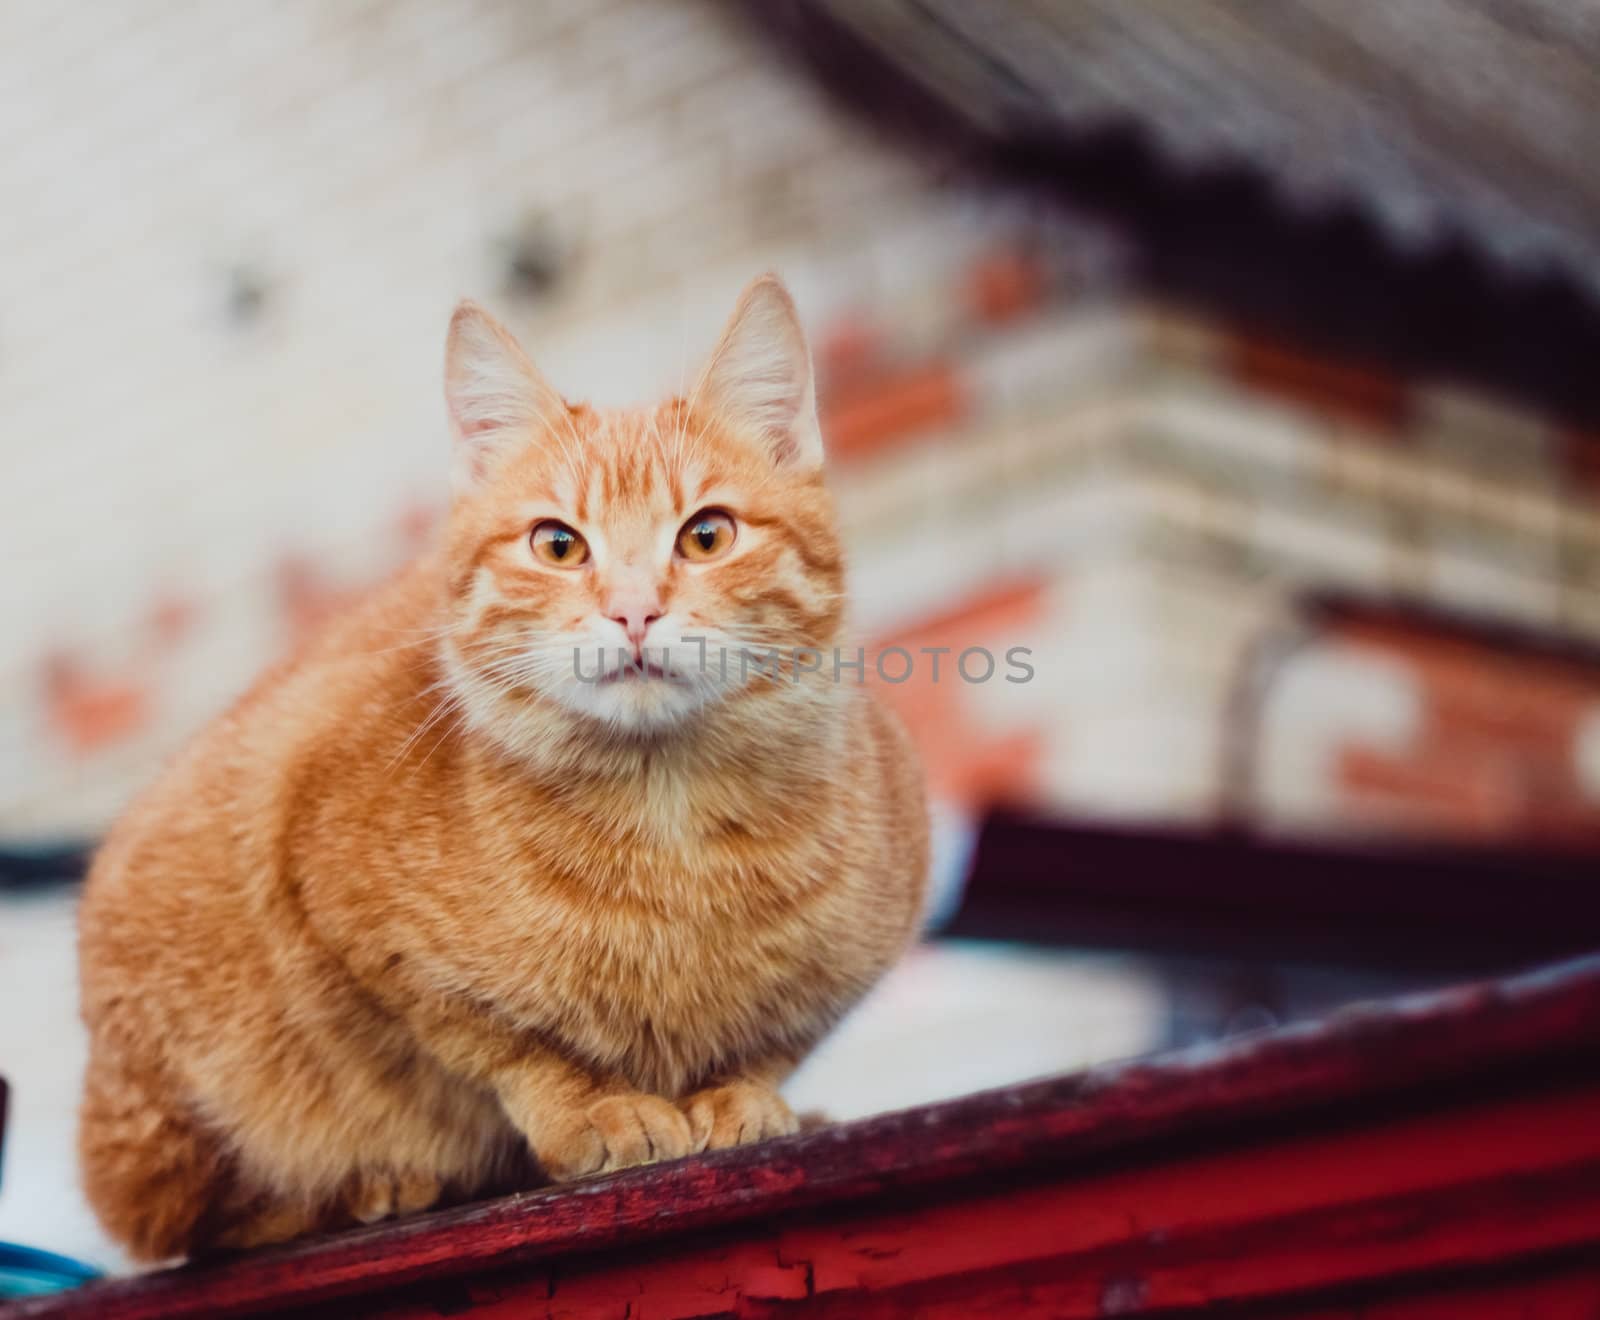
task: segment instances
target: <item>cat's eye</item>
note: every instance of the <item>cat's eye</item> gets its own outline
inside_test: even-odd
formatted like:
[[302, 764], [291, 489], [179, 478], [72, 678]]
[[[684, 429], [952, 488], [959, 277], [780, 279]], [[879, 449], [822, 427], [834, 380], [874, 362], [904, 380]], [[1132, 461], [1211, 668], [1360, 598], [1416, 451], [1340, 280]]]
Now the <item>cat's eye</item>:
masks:
[[576, 530], [558, 520], [544, 520], [535, 525], [530, 535], [531, 546], [536, 559], [555, 567], [570, 568], [583, 564], [589, 558], [589, 549], [585, 540]]
[[731, 547], [736, 537], [736, 526], [731, 516], [721, 510], [707, 509], [696, 514], [684, 524], [678, 535], [677, 550], [686, 560], [705, 561], [719, 557]]

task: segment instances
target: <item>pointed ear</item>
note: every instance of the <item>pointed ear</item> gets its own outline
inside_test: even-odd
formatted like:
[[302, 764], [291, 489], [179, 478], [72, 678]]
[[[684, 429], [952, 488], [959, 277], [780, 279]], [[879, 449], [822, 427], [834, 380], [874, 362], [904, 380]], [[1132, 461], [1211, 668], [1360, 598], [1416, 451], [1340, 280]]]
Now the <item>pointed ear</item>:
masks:
[[460, 302], [451, 320], [446, 346], [445, 393], [458, 459], [458, 471], [469, 484], [486, 476], [507, 454], [529, 443], [540, 425], [552, 421], [566, 406], [508, 331], [486, 311], [471, 301]]
[[696, 402], [740, 433], [763, 445], [778, 466], [815, 467], [823, 462], [823, 450], [816, 412], [814, 383], [810, 355], [793, 300], [780, 280], [769, 272], [746, 286], [695, 391]]

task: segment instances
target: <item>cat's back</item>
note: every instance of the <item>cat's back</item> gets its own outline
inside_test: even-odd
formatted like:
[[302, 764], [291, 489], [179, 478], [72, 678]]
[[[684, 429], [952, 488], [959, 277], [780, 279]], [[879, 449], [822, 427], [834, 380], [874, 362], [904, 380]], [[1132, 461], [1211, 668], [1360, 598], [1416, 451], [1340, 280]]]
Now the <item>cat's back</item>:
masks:
[[203, 930], [204, 915], [221, 907], [234, 917], [249, 899], [252, 876], [265, 876], [297, 796], [308, 791], [302, 771], [332, 745], [360, 757], [363, 745], [393, 737], [427, 683], [424, 671], [432, 634], [429, 613], [436, 597], [429, 565], [419, 561], [377, 589], [305, 642], [294, 654], [266, 670], [243, 696], [197, 734], [112, 826], [90, 869], [80, 913], [81, 938], [87, 955], [109, 933], [135, 949], [161, 931], [168, 942], [197, 929], [206, 940], [219, 934]]
[[927, 816], [924, 782], [919, 755], [910, 734], [897, 714], [869, 693], [863, 693], [865, 712], [861, 725], [873, 758], [870, 770], [881, 784], [890, 809], [890, 817], [885, 823], [897, 846], [908, 846], [927, 835]]
[[840, 791], [834, 798], [836, 816], [830, 823], [841, 843], [840, 871], [848, 880], [837, 892], [835, 917], [840, 921], [832, 946], [839, 954], [859, 937], [862, 952], [879, 974], [885, 954], [896, 956], [915, 935], [924, 908], [930, 856], [929, 820], [920, 760], [910, 736], [897, 715], [866, 688], [853, 694], [848, 747], [839, 767]]
[[919, 756], [913, 741], [898, 715], [868, 690], [860, 691], [857, 717], [851, 721], [854, 745], [844, 764], [850, 789], [844, 799], [857, 814], [858, 838], [871, 855], [861, 860], [866, 870], [896, 891], [896, 899], [913, 924], [921, 913], [928, 876], [930, 837], [925, 785]]

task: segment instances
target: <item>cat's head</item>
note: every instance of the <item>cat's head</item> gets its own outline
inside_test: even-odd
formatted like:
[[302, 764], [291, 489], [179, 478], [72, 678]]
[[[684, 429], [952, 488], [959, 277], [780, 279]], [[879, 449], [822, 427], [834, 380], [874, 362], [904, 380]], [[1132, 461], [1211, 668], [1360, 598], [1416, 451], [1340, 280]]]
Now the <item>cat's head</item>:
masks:
[[[712, 704], [760, 701], [795, 683], [793, 660], [809, 665], [811, 648], [831, 656], [841, 624], [843, 568], [832, 505], [825, 487], [810, 357], [793, 302], [779, 280], [769, 274], [748, 285], [694, 389], [649, 409], [600, 410], [564, 401], [503, 327], [476, 305], [462, 304], [452, 320], [447, 348], [446, 395], [456, 443], [457, 483], [447, 548], [451, 618], [447, 654], [454, 678], [478, 708], [513, 716], [520, 706], [556, 707], [626, 733], [646, 735], [685, 724]], [[785, 666], [775, 681], [766, 652], [774, 646]]]

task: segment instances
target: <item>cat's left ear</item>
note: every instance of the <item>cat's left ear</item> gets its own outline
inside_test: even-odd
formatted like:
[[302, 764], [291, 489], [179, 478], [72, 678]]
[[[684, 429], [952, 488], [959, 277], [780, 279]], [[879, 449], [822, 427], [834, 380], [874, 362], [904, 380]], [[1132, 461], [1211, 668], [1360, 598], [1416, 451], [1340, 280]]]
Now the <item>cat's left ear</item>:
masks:
[[721, 417], [736, 431], [762, 443], [775, 463], [784, 467], [809, 468], [822, 465], [823, 453], [810, 355], [793, 300], [778, 277], [769, 272], [746, 286], [695, 391], [695, 401], [712, 415]]
[[463, 300], [452, 317], [446, 346], [445, 393], [457, 452], [459, 478], [470, 486], [488, 476], [506, 455], [529, 444], [564, 413], [566, 405], [509, 332], [495, 318], [475, 303]]

